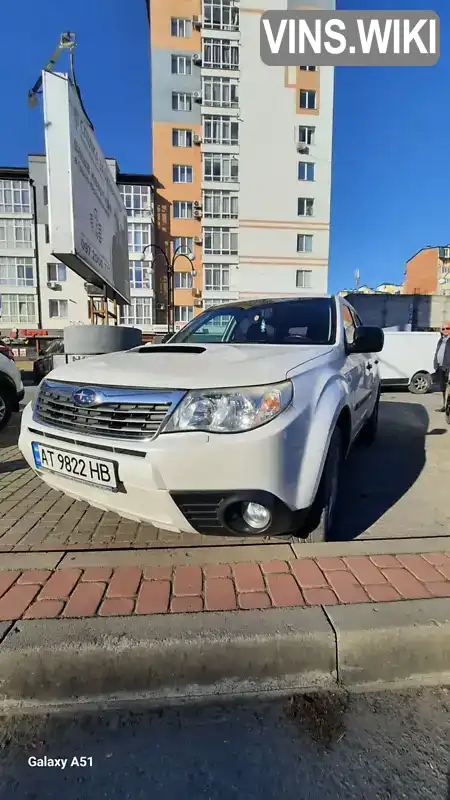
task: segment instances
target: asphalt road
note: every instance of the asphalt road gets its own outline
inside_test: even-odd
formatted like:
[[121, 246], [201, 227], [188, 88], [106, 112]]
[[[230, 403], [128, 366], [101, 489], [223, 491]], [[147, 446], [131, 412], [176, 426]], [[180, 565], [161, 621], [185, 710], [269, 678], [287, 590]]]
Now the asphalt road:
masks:
[[[110, 800], [182, 800], [244, 798], [248, 800], [283, 798], [295, 800], [418, 800], [450, 800], [450, 690], [442, 689], [405, 693], [384, 693], [368, 695], [298, 695], [290, 700], [262, 701], [140, 712], [110, 712], [78, 716], [0, 719], [0, 798], [23, 800], [83, 800], [87, 798], [106, 798]], [[68, 759], [66, 767], [32, 767], [27, 760], [38, 758]], [[73, 757], [92, 760], [92, 766], [69, 766]]]

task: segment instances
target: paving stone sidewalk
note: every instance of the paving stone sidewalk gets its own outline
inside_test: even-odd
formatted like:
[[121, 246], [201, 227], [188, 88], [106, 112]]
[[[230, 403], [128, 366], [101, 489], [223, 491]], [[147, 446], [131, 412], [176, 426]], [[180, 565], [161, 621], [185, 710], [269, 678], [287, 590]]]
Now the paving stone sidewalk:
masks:
[[[0, 449], [0, 552], [13, 552], [90, 549], [187, 547], [248, 544], [249, 540], [235, 537], [210, 537], [187, 533], [179, 534], [156, 528], [148, 524], [139, 524], [126, 520], [115, 514], [95, 509], [86, 503], [72, 500], [61, 493], [51, 489], [29, 469], [16, 445], [18, 431], [8, 430], [8, 440], [11, 444]], [[272, 539], [251, 538], [252, 543], [280, 543], [280, 538]]]
[[79, 618], [101, 616], [141, 615], [211, 611], [239, 611], [301, 606], [321, 606], [450, 597], [450, 555], [443, 553], [428, 553], [421, 555], [415, 554], [309, 558], [247, 563], [146, 567], [130, 566], [113, 569], [109, 567], [74, 568], [47, 570], [0, 570], [0, 621], [13, 621], [21, 619]]

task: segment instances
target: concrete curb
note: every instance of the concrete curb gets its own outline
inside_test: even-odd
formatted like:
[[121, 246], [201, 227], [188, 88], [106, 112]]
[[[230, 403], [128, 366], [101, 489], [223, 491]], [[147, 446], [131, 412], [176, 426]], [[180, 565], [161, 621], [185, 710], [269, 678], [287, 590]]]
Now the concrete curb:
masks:
[[409, 680], [444, 682], [450, 674], [450, 604], [447, 600], [432, 599], [425, 601], [410, 601], [365, 605], [285, 609], [258, 611], [66, 620], [28, 621], [6, 624], [0, 632], [0, 700], [3, 705], [61, 703], [116, 700], [126, 697], [186, 699], [205, 695], [335, 688], [338, 683], [347, 688]]

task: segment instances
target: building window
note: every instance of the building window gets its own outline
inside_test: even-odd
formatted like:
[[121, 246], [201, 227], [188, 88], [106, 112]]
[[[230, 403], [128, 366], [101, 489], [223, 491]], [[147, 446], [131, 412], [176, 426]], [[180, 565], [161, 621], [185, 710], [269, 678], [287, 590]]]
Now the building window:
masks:
[[204, 0], [203, 9], [203, 27], [206, 28], [221, 30], [239, 30], [239, 11], [230, 0]]
[[238, 95], [238, 83], [234, 80], [230, 78], [214, 77], [205, 77], [203, 80], [202, 101], [204, 106], [224, 107], [222, 108], [237, 107], [239, 102]]
[[137, 296], [131, 298], [131, 305], [122, 305], [120, 308], [120, 324], [131, 326], [147, 326], [152, 325], [153, 315], [153, 300], [151, 296]]
[[173, 128], [172, 131], [172, 145], [175, 147], [192, 147], [193, 141], [193, 135], [191, 130], [183, 129], [177, 129]]
[[239, 69], [239, 47], [237, 42], [227, 39], [203, 39], [203, 57], [202, 66], [205, 68], [230, 69]]
[[45, 185], [43, 187], [43, 202], [44, 206], [48, 206], [48, 187], [49, 186]]
[[45, 243], [49, 243], [50, 241], [50, 229], [48, 224], [45, 224], [44, 228], [45, 232]]
[[203, 116], [203, 139], [205, 143], [214, 144], [237, 145], [239, 141], [239, 124], [237, 120], [230, 117], [218, 116]]
[[17, 249], [19, 248], [28, 249], [32, 248], [32, 220], [8, 218], [9, 219], [0, 219], [0, 247], [4, 249]]
[[173, 217], [183, 219], [193, 219], [193, 203], [185, 201], [173, 201]]
[[193, 306], [175, 306], [175, 322], [184, 324], [188, 322], [193, 319], [194, 315], [194, 310]]
[[146, 261], [129, 261], [130, 283], [130, 288], [137, 289], [152, 289], [152, 271], [150, 262]]
[[151, 211], [151, 190], [149, 186], [135, 185], [120, 185], [119, 188], [128, 216], [138, 216]]
[[25, 181], [10, 180], [2, 179], [0, 182], [0, 212], [13, 213], [31, 213], [29, 184]]
[[314, 198], [298, 198], [298, 216], [305, 216], [312, 217], [314, 214]]
[[311, 126], [299, 126], [299, 143], [307, 145], [315, 145], [315, 127]]
[[296, 270], [296, 287], [303, 289], [312, 289], [312, 270]]
[[35, 296], [27, 294], [22, 295], [18, 294], [3, 294], [2, 299], [2, 323], [14, 325], [18, 323], [32, 324], [37, 322], [36, 313], [36, 305]]
[[236, 156], [228, 154], [205, 153], [203, 158], [204, 174], [204, 180], [207, 181], [233, 182], [237, 182], [239, 178], [239, 163]]
[[230, 269], [229, 265], [215, 264], [206, 264], [204, 267], [204, 289], [208, 291], [229, 291], [230, 287]]
[[298, 167], [298, 179], [305, 181], [315, 181], [315, 167], [314, 163], [308, 162], [299, 162]]
[[302, 71], [316, 71], [317, 67], [315, 66], [301, 66], [298, 68]]
[[175, 255], [175, 252], [180, 255], [188, 255], [193, 254], [194, 248], [193, 237], [174, 237], [173, 242], [173, 252]]
[[192, 110], [192, 96], [190, 93], [180, 92], [172, 92], [172, 109], [176, 111], [183, 111], [188, 112]]
[[297, 234], [297, 252], [301, 253], [305, 252], [307, 253], [311, 253], [313, 248], [313, 236], [309, 234]]
[[0, 285], [19, 287], [32, 287], [35, 285], [34, 270], [34, 260], [30, 257], [0, 257]]
[[192, 166], [186, 165], [173, 165], [173, 183], [193, 183], [193, 170]]
[[47, 280], [50, 282], [65, 282], [67, 279], [67, 268], [65, 264], [59, 263], [47, 263]]
[[174, 274], [174, 284], [175, 288], [180, 289], [191, 289], [193, 284], [193, 277], [190, 272], [186, 272], [176, 271]]
[[68, 301], [60, 299], [50, 299], [49, 302], [49, 314], [50, 318], [62, 318], [66, 319], [68, 316]]
[[303, 109], [313, 110], [316, 109], [316, 91], [308, 90], [300, 90], [300, 108]]
[[219, 255], [238, 255], [238, 231], [233, 229], [218, 227], [210, 228], [206, 227], [204, 230], [204, 254]]
[[176, 37], [185, 38], [190, 38], [192, 35], [192, 20], [183, 18], [171, 18], [171, 35]]
[[172, 55], [171, 62], [171, 68], [172, 74], [187, 75], [192, 75], [192, 57], [188, 56], [180, 55]]
[[219, 190], [205, 190], [203, 194], [203, 216], [206, 218], [221, 218], [238, 219], [238, 194], [229, 191]]
[[131, 252], [135, 252], [142, 253], [145, 247], [150, 244], [151, 226], [147, 223], [141, 223], [130, 221], [128, 224], [128, 247]]

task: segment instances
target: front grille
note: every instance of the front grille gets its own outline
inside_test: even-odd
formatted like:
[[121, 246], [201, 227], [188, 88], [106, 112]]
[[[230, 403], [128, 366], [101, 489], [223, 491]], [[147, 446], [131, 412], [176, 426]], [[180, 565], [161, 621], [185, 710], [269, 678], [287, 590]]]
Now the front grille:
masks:
[[46, 425], [76, 434], [127, 440], [148, 440], [155, 437], [167, 415], [183, 396], [183, 392], [107, 387], [89, 385], [89, 389], [94, 389], [101, 401], [90, 407], [77, 405], [72, 398], [73, 394], [84, 386], [49, 381], [45, 381], [42, 385], [37, 398], [34, 413], [35, 420]]

